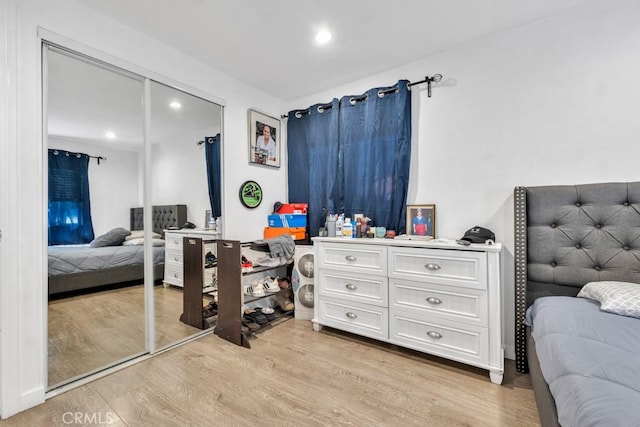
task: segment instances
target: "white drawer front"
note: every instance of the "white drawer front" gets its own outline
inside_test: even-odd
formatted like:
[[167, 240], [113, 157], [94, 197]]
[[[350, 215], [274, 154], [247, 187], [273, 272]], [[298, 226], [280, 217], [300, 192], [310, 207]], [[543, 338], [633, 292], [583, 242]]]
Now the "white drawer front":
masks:
[[417, 319], [394, 312], [390, 321], [390, 341], [397, 344], [463, 362], [484, 365], [488, 364], [489, 357], [488, 344], [488, 329], [446, 321], [436, 318], [428, 318], [424, 320]]
[[165, 273], [164, 282], [172, 284], [178, 286], [183, 286], [183, 270], [181, 265], [177, 268], [173, 268], [170, 266], [165, 265]]
[[183, 254], [182, 250], [179, 250], [166, 248], [165, 251], [165, 264], [172, 265], [172, 264], [179, 265], [181, 269], [183, 263]]
[[389, 273], [390, 277], [402, 278], [410, 280], [427, 280], [431, 282], [480, 289], [486, 289], [487, 276], [486, 263], [486, 253], [482, 252], [411, 248], [397, 247], [390, 247], [389, 252]]
[[165, 247], [168, 249], [174, 250], [182, 252], [183, 244], [183, 235], [169, 234], [165, 235]]
[[380, 276], [371, 276], [351, 275], [336, 271], [321, 270], [317, 280], [320, 295], [332, 297], [347, 301], [354, 301], [386, 307], [388, 306], [388, 291], [387, 278]]
[[368, 275], [387, 275], [387, 248], [383, 246], [352, 244], [333, 244], [328, 243], [319, 245], [319, 268], [339, 269], [337, 270], [356, 272], [364, 272]]
[[403, 310], [411, 312], [420, 317], [422, 313], [433, 313], [448, 317], [454, 321], [459, 321], [483, 327], [488, 325], [488, 312], [487, 291], [420, 282], [416, 282], [394, 279], [389, 280], [389, 290], [390, 308], [397, 310]]
[[334, 300], [327, 298], [319, 300], [318, 313], [318, 317], [321, 324], [376, 339], [383, 340], [388, 340], [388, 309], [386, 308], [350, 302]]

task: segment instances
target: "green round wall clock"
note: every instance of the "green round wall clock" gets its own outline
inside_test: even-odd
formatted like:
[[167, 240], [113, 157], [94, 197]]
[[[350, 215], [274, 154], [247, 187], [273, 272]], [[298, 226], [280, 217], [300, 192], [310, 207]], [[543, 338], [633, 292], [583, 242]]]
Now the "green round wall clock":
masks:
[[240, 187], [239, 195], [241, 203], [248, 208], [256, 208], [261, 204], [263, 196], [261, 186], [255, 181], [250, 180], [243, 183]]

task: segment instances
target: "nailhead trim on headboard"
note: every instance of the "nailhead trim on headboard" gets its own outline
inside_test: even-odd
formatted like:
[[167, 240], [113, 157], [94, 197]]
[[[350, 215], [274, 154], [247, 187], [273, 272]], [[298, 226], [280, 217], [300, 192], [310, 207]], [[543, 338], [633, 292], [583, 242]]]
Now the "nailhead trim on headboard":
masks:
[[[152, 221], [153, 231], [162, 235], [164, 230], [170, 227], [181, 227], [187, 220], [187, 209], [186, 205], [160, 205], [158, 206], [153, 206], [152, 217]], [[144, 222], [143, 207], [138, 207], [136, 208], [131, 208], [131, 230], [142, 230]]]
[[527, 269], [526, 240], [527, 236], [526, 229], [526, 191], [524, 187], [516, 187], [514, 191], [514, 209], [515, 263], [515, 331], [516, 368], [518, 372], [527, 373], [528, 369], [526, 357], [526, 332], [525, 319], [526, 309]]

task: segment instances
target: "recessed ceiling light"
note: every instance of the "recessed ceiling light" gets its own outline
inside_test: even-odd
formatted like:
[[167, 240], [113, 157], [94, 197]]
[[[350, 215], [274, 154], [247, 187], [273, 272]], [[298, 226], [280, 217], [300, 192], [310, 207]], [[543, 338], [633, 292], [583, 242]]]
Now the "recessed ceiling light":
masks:
[[105, 138], [110, 139], [114, 139], [116, 138], [116, 134], [112, 131], [107, 131], [104, 136]]
[[331, 40], [332, 36], [330, 32], [326, 30], [320, 30], [316, 35], [315, 39], [316, 41], [319, 45], [323, 45], [327, 43]]
[[182, 107], [181, 103], [177, 101], [174, 101], [169, 104], [169, 105], [171, 108], [176, 110], [181, 108]]

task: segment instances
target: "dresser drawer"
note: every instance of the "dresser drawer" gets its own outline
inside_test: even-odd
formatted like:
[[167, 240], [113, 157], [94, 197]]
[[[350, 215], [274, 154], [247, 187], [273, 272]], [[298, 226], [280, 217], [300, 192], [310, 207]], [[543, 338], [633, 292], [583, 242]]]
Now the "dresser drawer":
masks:
[[354, 301], [386, 307], [388, 306], [388, 291], [387, 278], [380, 276], [369, 276], [357, 275], [329, 270], [320, 270], [317, 280], [318, 291], [320, 295], [337, 298], [343, 300]]
[[486, 328], [452, 322], [448, 322], [437, 317], [430, 317], [423, 319], [418, 319], [395, 312], [390, 320], [390, 341], [397, 344], [466, 363], [481, 365], [487, 365], [489, 358], [489, 342], [488, 329]]
[[181, 249], [180, 250], [165, 248], [165, 264], [170, 265], [174, 264], [179, 265], [181, 269], [182, 268], [183, 262], [183, 253]]
[[172, 284], [178, 286], [182, 287], [184, 282], [183, 279], [184, 275], [182, 265], [177, 266], [175, 267], [165, 264], [165, 271], [164, 282]]
[[320, 322], [324, 325], [376, 339], [384, 340], [388, 340], [388, 310], [387, 308], [347, 301], [336, 300], [324, 297], [317, 301], [317, 314]]
[[480, 289], [486, 289], [487, 278], [486, 253], [482, 252], [396, 247], [390, 247], [389, 252], [389, 277], [420, 281], [426, 280], [435, 283]]
[[376, 275], [387, 276], [387, 248], [383, 246], [358, 244], [333, 244], [327, 243], [319, 246], [318, 261], [319, 268], [325, 268], [329, 269], [362, 273], [369, 275]]
[[165, 247], [170, 250], [173, 250], [182, 252], [183, 244], [183, 236], [182, 234], [178, 235], [174, 234], [166, 234], [165, 237]]
[[453, 321], [458, 321], [482, 327], [488, 326], [488, 309], [487, 292], [483, 290], [457, 287], [446, 285], [441, 285], [425, 282], [417, 282], [395, 279], [389, 279], [389, 307], [393, 310], [409, 312], [417, 316], [431, 313], [440, 315]]

